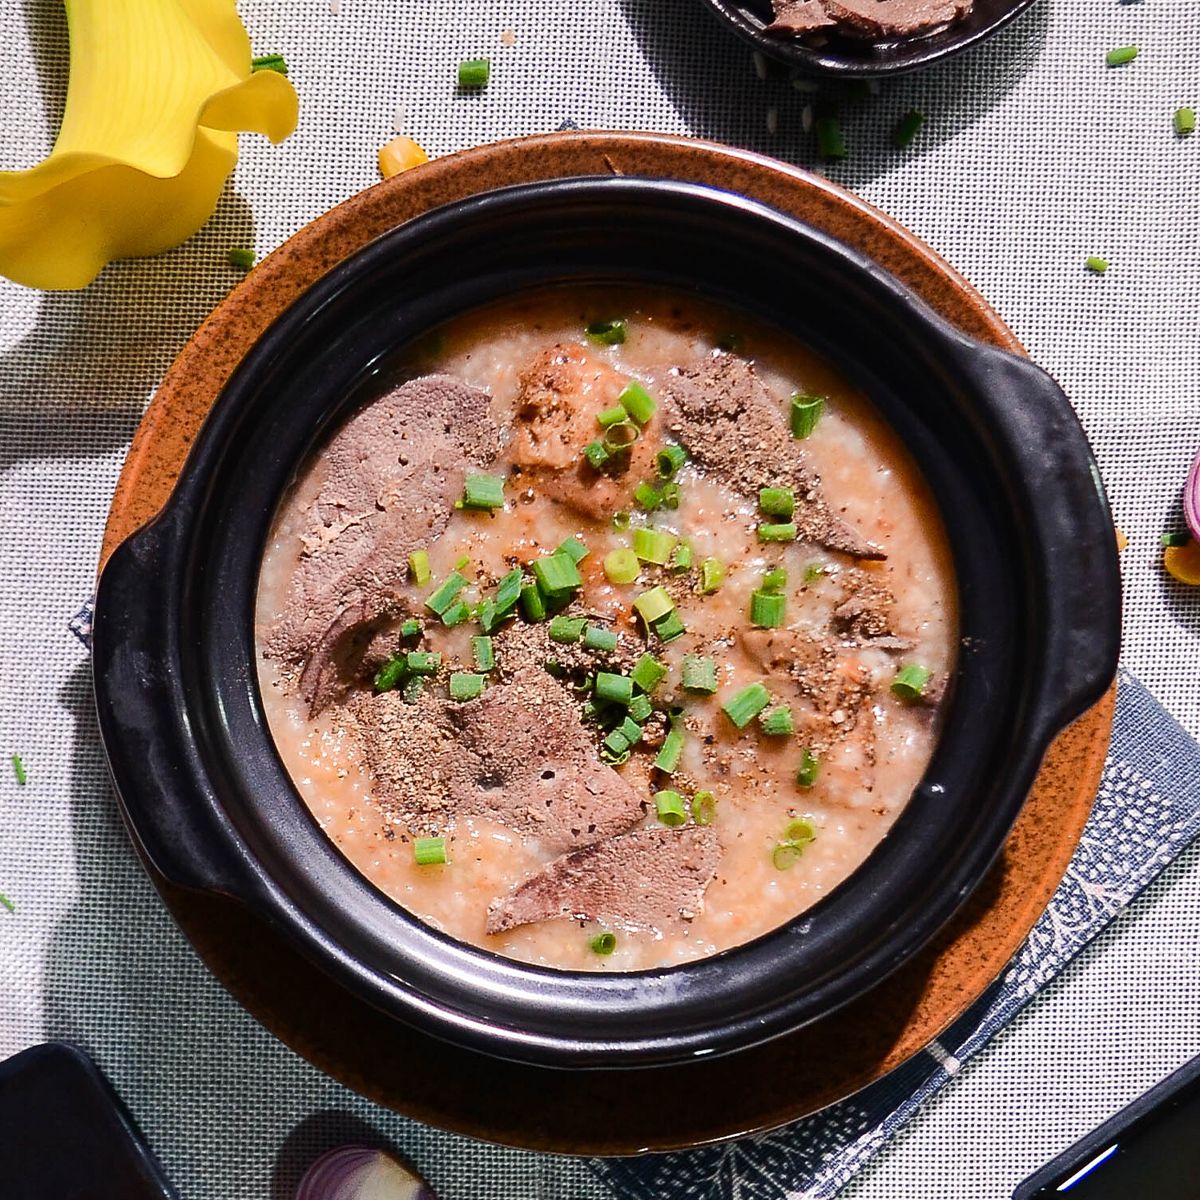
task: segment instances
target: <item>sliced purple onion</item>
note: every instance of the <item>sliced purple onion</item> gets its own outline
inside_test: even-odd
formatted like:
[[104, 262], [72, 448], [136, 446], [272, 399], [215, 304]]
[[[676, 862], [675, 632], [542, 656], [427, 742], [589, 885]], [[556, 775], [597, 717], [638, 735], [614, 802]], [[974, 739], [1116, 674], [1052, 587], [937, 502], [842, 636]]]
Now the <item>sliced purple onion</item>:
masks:
[[434, 1192], [414, 1171], [386, 1152], [357, 1146], [345, 1146], [330, 1151], [319, 1158], [304, 1175], [297, 1190], [296, 1200], [437, 1200]]
[[1200, 543], [1200, 454], [1198, 454], [1191, 467], [1184, 490], [1183, 505], [1186, 524], [1194, 540]]

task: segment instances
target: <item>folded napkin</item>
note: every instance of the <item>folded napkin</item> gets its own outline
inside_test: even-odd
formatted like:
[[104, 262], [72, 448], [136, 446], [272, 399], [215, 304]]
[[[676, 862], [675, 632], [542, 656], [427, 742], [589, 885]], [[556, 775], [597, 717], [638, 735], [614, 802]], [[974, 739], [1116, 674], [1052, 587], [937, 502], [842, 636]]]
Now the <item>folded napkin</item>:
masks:
[[928, 1100], [1200, 833], [1200, 744], [1193, 740], [1132, 675], [1120, 672], [1113, 736], [1095, 807], [1063, 881], [1047, 909], [1000, 980], [925, 1051], [852, 1098], [780, 1130], [712, 1148], [632, 1159], [597, 1160], [592, 1167], [617, 1196], [631, 1200], [811, 1200], [834, 1196], [905, 1123]]

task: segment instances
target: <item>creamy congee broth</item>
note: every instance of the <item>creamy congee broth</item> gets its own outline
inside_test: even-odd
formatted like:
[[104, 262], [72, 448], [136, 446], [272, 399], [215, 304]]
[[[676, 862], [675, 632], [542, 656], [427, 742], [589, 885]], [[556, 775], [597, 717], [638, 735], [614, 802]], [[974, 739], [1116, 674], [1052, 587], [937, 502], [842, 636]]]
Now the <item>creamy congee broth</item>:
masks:
[[956, 641], [955, 588], [940, 521], [907, 454], [864, 399], [809, 349], [772, 329], [682, 295], [615, 289], [541, 292], [453, 321], [404, 362], [394, 389], [356, 412], [304, 469], [279, 511], [262, 562], [257, 615], [262, 696], [276, 745], [307, 806], [344, 855], [376, 886], [420, 918], [460, 939], [517, 959], [568, 969], [639, 969], [679, 963], [733, 947], [791, 920], [847, 878], [886, 834], [928, 764]]

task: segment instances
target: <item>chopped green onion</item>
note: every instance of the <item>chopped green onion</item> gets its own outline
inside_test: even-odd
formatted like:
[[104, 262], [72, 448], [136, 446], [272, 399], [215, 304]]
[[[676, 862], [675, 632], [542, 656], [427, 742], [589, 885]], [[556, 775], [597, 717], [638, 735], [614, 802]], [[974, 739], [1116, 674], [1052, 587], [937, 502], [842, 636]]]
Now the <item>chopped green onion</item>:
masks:
[[484, 59], [466, 60], [459, 63], [457, 73], [459, 87], [466, 88], [484, 87], [488, 84], [490, 76], [490, 59]]
[[803, 818], [799, 818], [790, 822], [784, 833], [785, 840], [799, 844], [812, 842], [817, 837], [817, 832], [810, 820]]
[[581, 561], [589, 554], [589, 549], [579, 536], [571, 536], [563, 540], [555, 553], [566, 554], [576, 563]]
[[400, 638], [405, 639], [417, 638], [422, 635], [424, 628], [423, 622], [416, 618], [408, 618], [401, 623], [400, 632]]
[[641, 617], [648, 627], [652, 625], [674, 609], [674, 602], [667, 591], [660, 585], [638, 595], [633, 602], [633, 607]]
[[1166, 533], [1161, 536], [1161, 544], [1164, 548], [1185, 546], [1191, 540], [1189, 532], [1184, 531], [1176, 532]]
[[804, 844], [790, 841], [784, 841], [776, 845], [772, 852], [772, 862], [776, 869], [781, 871], [789, 869], [798, 861], [803, 852]]
[[477, 671], [483, 673], [491, 672], [495, 668], [496, 662], [493, 640], [491, 636], [472, 636], [471, 643], [474, 662]]
[[787, 598], [780, 594], [757, 589], [752, 593], [749, 614], [751, 624], [758, 628], [776, 628], [782, 626], [786, 618]]
[[13, 753], [10, 760], [18, 785], [23, 786], [27, 785], [27, 773], [20, 755], [16, 753]]
[[256, 257], [254, 251], [246, 248], [232, 247], [227, 254], [227, 260], [231, 266], [246, 270], [250, 269], [255, 265]]
[[1105, 56], [1106, 64], [1111, 67], [1124, 65], [1132, 61], [1138, 56], [1139, 51], [1137, 46], [1127, 46], [1112, 49]]
[[5, 895], [0, 892], [0, 903], [8, 912], [13, 913], [16, 911], [16, 905]]
[[602, 747], [609, 757], [618, 763], [627, 759], [629, 754], [629, 743], [619, 729], [614, 729], [608, 733], [602, 742]]
[[1196, 111], [1189, 107], [1181, 107], [1176, 110], [1173, 120], [1173, 126], [1176, 134], [1182, 136], [1195, 132], [1197, 124]]
[[767, 487], [759, 490], [759, 508], [766, 515], [791, 517], [795, 508], [795, 492], [789, 488]]
[[1085, 260], [1085, 265], [1087, 269], [1097, 274], [1102, 274], [1106, 272], [1109, 266], [1109, 261], [1099, 256], [1088, 256]]
[[588, 339], [597, 344], [609, 346], [623, 344], [626, 340], [626, 325], [624, 320], [614, 320], [593, 322], [585, 327], [585, 333]]
[[617, 731], [620, 732], [630, 746], [636, 745], [641, 739], [643, 735], [643, 731], [640, 724], [627, 715], [617, 727]]
[[662, 505], [662, 493], [652, 485], [643, 481], [636, 486], [633, 493], [634, 499], [638, 506], [647, 512], [654, 511]]
[[674, 510], [678, 509], [682, 496], [680, 485], [675, 480], [668, 480], [661, 485], [661, 500], [664, 507]]
[[780, 592], [786, 587], [788, 578], [786, 570], [780, 566], [768, 570], [763, 574], [760, 589], [765, 592], [774, 594]]
[[635, 722], [642, 723], [648, 720], [653, 710], [652, 702], [646, 694], [638, 691], [630, 702], [628, 709], [628, 714]]
[[252, 73], [262, 70], [267, 70], [276, 72], [286, 76], [288, 71], [285, 59], [281, 54], [274, 53], [252, 57], [251, 66]]
[[485, 598], [477, 605], [475, 615], [481, 627], [487, 635], [491, 633], [503, 622], [505, 615], [499, 612], [495, 600], [491, 598]]
[[604, 429], [627, 420], [627, 413], [623, 406], [619, 404], [604, 410], [597, 415], [598, 424]]
[[722, 710], [738, 729], [743, 729], [770, 703], [771, 697], [765, 686], [757, 681], [739, 690], [722, 704]]
[[677, 611], [673, 610], [652, 624], [652, 628], [659, 639], [664, 643], [672, 641], [686, 633], [686, 628]]
[[405, 658], [400, 656], [393, 656], [388, 662], [381, 667], [374, 677], [373, 685], [375, 692], [382, 693], [394, 689], [405, 674], [406, 666]]
[[411, 676], [404, 681], [402, 692], [402, 698], [405, 704], [416, 704], [424, 690], [425, 680], [422, 676]]
[[450, 608], [459, 594], [467, 585], [467, 579], [455, 570], [432, 592], [425, 602], [425, 607], [440, 617]]
[[633, 530], [633, 551], [639, 560], [665, 566], [669, 561], [672, 552], [678, 541], [677, 537], [669, 532], [644, 527]]
[[685, 733], [681, 725], [677, 722], [673, 722], [666, 735], [654, 762], [654, 767], [665, 774], [673, 774], [677, 771], [685, 742]]
[[495, 598], [496, 611], [499, 616], [506, 616], [512, 612], [520, 599], [523, 579], [523, 573], [520, 568], [515, 568], [503, 576], [498, 583]]
[[442, 657], [440, 653], [424, 651], [411, 651], [407, 653], [405, 663], [407, 671], [415, 675], [435, 676], [441, 665]]
[[820, 562], [815, 560], [806, 565], [803, 576], [803, 582], [806, 584], [816, 583], [826, 572], [826, 565]]
[[791, 710], [786, 706], [780, 706], [768, 711], [764, 711], [759, 718], [761, 730], [765, 736], [789, 736], [794, 733], [794, 724]]
[[633, 582], [637, 579], [640, 572], [640, 563], [637, 555], [634, 550], [626, 548], [610, 551], [603, 561], [603, 569], [607, 578], [614, 584], [628, 584]]
[[414, 584], [419, 587], [427, 586], [431, 579], [431, 570], [428, 552], [424, 550], [417, 550], [408, 556], [408, 570]]
[[763, 543], [781, 542], [787, 542], [796, 540], [798, 531], [795, 523], [760, 524], [757, 528], [758, 538]]
[[586, 445], [583, 452], [585, 458], [591, 467], [598, 471], [607, 463], [611, 456], [609, 451], [602, 440], [595, 440]]
[[441, 615], [442, 623], [447, 627], [454, 627], [470, 619], [472, 611], [470, 606], [463, 600], [456, 600]]
[[589, 941], [589, 947], [591, 951], [599, 955], [606, 956], [611, 955], [615, 949], [617, 942], [616, 934], [610, 931], [605, 931], [598, 934]]
[[687, 541], [682, 541], [676, 548], [672, 556], [671, 565], [673, 572], [684, 572], [691, 569], [694, 555], [692, 546]]
[[893, 143], [899, 149], [907, 148], [913, 141], [923, 126], [925, 119], [923, 114], [917, 110], [909, 110], [897, 124], [893, 132]]
[[631, 677], [602, 671], [596, 673], [595, 692], [597, 700], [610, 702], [627, 707], [633, 696], [634, 681]]
[[640, 436], [640, 432], [636, 424], [628, 420], [623, 420], [607, 427], [602, 436], [602, 443], [609, 455], [621, 454], [629, 451]]
[[712, 824], [716, 815], [717, 803], [715, 795], [709, 791], [699, 791], [694, 795], [691, 805], [691, 813], [693, 822], [698, 826], [708, 826]]
[[429, 865], [442, 865], [448, 863], [448, 857], [445, 836], [415, 838], [412, 843], [415, 863], [422, 866]]
[[561, 615], [556, 615], [551, 619], [548, 629], [551, 640], [560, 643], [573, 643], [578, 642], [583, 632], [586, 622], [585, 618], [572, 618]]
[[816, 118], [815, 126], [819, 154], [822, 159], [831, 160], [846, 158], [847, 148], [842, 130], [836, 117], [828, 116]]
[[685, 823], [687, 819], [687, 814], [682, 796], [675, 790], [663, 790], [655, 793], [654, 798], [656, 814], [661, 823], [670, 827], [676, 827]]
[[549, 596], [561, 596], [580, 587], [582, 580], [574, 560], [569, 554], [557, 552], [552, 555], [535, 560], [531, 565], [531, 570], [542, 592]]
[[531, 622], [539, 622], [545, 619], [546, 609], [544, 599], [539, 589], [534, 584], [529, 584], [522, 587], [520, 594], [520, 603], [524, 617]]
[[721, 587], [727, 572], [724, 564], [714, 557], [707, 557], [700, 563], [700, 583], [699, 590], [701, 594], [713, 594]]
[[619, 510], [613, 514], [612, 523], [613, 529], [617, 531], [623, 531], [629, 528], [631, 521], [631, 514], [625, 510]]
[[618, 396], [618, 401], [633, 420], [640, 425], [644, 425], [653, 417], [657, 406], [655, 401], [640, 382], [635, 380], [630, 382]]
[[645, 653], [640, 657], [630, 673], [630, 678], [644, 693], [651, 694], [667, 675], [667, 668], [649, 653]]
[[665, 445], [658, 453], [656, 457], [657, 471], [660, 478], [667, 480], [672, 479], [687, 460], [687, 453], [680, 445]]
[[463, 555], [454, 563], [454, 570], [458, 571], [462, 571], [468, 567], [470, 562], [470, 555]]
[[906, 664], [897, 673], [891, 684], [892, 693], [905, 702], [915, 701], [924, 695], [932, 673], [926, 668], [918, 664]]
[[795, 392], [790, 399], [790, 426], [793, 436], [800, 439], [806, 438], [812, 434], [823, 413], [825, 402], [824, 398]]
[[611, 653], [617, 649], [618, 641], [618, 636], [616, 632], [594, 624], [588, 624], [583, 635], [583, 643], [586, 649], [600, 652]]
[[683, 657], [682, 670], [682, 687], [686, 691], [713, 695], [719, 686], [715, 661], [712, 657], [688, 654]]
[[803, 788], [812, 788], [815, 784], [819, 775], [820, 767], [820, 760], [811, 749], [805, 748], [802, 753], [796, 779], [797, 784]]
[[485, 474], [470, 474], [466, 476], [462, 503], [464, 508], [475, 510], [490, 510], [504, 508], [504, 477]]
[[482, 694], [487, 680], [484, 675], [475, 673], [455, 672], [450, 675], [449, 682], [449, 690], [451, 698], [456, 701], [468, 701], [478, 697]]

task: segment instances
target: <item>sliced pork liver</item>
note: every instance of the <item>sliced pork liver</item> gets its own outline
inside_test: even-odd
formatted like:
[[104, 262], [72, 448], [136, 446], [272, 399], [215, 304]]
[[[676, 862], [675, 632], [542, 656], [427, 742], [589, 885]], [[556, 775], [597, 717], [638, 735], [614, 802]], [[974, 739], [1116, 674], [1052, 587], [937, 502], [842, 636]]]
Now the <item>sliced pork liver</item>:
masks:
[[949, 25], [969, 12], [972, 6], [971, 0], [821, 0], [825, 13], [847, 31], [870, 37], [906, 36], [926, 32]]
[[819, 0], [777, 0], [774, 4], [774, 21], [766, 27], [766, 32], [779, 36], [795, 36], [835, 25], [835, 21], [827, 15]]
[[711, 829], [689, 826], [678, 829], [640, 828], [585, 847], [562, 856], [489, 905], [487, 931], [496, 933], [543, 920], [570, 917], [656, 930], [670, 929], [700, 913], [704, 893], [716, 870], [720, 856], [719, 840]]
[[721, 354], [670, 374], [661, 390], [667, 431], [682, 442], [699, 465], [743, 495], [754, 498], [763, 486], [790, 486], [795, 490], [797, 501], [794, 518], [800, 539], [862, 559], [884, 559], [887, 554], [869, 543], [832, 512], [822, 494], [819, 477], [807, 463], [803, 450], [786, 425], [783, 409], [744, 359], [728, 354]]
[[410, 381], [362, 410], [338, 431], [297, 489], [300, 496], [308, 495], [307, 526], [298, 530], [303, 547], [285, 610], [266, 640], [267, 653], [281, 662], [301, 666], [301, 690], [314, 712], [324, 706], [347, 681], [341, 678], [343, 665], [355, 659], [364, 626], [385, 617], [394, 608], [410, 552], [426, 544], [445, 528], [468, 471], [485, 467], [499, 451], [500, 432], [490, 418], [488, 393], [446, 375], [435, 375]]
[[654, 478], [655, 456], [659, 447], [659, 424], [657, 415], [648, 422], [631, 451], [615, 459], [611, 467], [600, 472], [590, 467], [581, 450], [601, 433], [595, 417], [613, 405], [630, 379], [594, 357], [584, 347], [559, 345], [539, 354], [521, 375], [511, 452], [513, 460], [535, 478], [537, 490], [594, 519], [607, 521], [613, 512], [630, 506], [633, 488], [644, 478]]
[[437, 832], [454, 816], [483, 816], [540, 841], [550, 851], [560, 851], [612, 836], [633, 827], [646, 812], [641, 796], [611, 768], [598, 760], [593, 740], [563, 686], [539, 668], [520, 672], [511, 682], [490, 686], [478, 700], [459, 705], [427, 690], [417, 705], [406, 704], [397, 693], [359, 697], [352, 706], [376, 785], [376, 797], [388, 813], [417, 834]]

